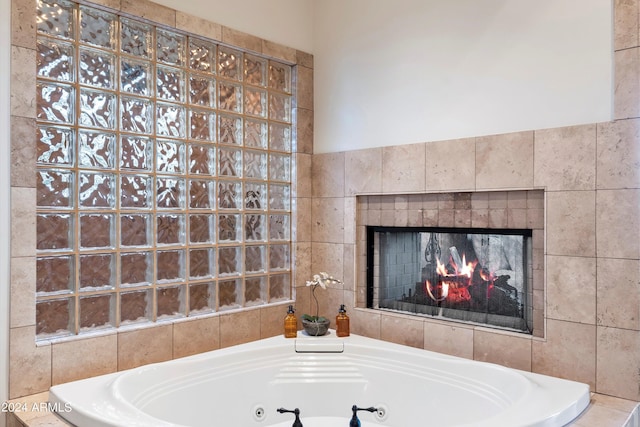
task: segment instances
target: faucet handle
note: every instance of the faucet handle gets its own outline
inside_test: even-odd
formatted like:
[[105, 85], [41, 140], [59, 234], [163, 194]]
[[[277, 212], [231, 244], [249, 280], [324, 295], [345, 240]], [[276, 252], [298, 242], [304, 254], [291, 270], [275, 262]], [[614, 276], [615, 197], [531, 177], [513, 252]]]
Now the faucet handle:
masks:
[[360, 427], [361, 425], [360, 421], [357, 416], [357, 412], [360, 411], [377, 412], [378, 409], [374, 407], [363, 408], [359, 408], [357, 405], [353, 405], [352, 408], [353, 415], [350, 421], [349, 427]]
[[299, 408], [295, 408], [294, 410], [288, 410], [283, 408], [279, 408], [278, 407], [277, 412], [282, 413], [291, 413], [295, 414], [295, 419], [293, 424], [292, 427], [303, 427], [303, 425], [300, 420], [299, 416], [300, 412]]

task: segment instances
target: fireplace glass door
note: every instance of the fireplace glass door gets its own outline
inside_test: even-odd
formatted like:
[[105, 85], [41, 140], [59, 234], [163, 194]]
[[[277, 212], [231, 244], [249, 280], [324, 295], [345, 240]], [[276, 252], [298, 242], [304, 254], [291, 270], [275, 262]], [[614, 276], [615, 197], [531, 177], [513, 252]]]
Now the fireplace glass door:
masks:
[[532, 332], [531, 249], [531, 230], [518, 230], [434, 228], [368, 227], [367, 232], [368, 248], [367, 307], [405, 312], [496, 327], [527, 333]]

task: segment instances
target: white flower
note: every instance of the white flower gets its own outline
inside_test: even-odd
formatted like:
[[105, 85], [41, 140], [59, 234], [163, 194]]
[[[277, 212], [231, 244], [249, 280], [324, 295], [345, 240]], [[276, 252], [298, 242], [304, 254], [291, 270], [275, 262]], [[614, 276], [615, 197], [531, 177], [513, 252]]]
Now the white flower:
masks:
[[311, 293], [316, 305], [316, 316], [303, 315], [303, 320], [305, 316], [311, 321], [316, 322], [320, 319], [325, 319], [320, 317], [319, 316], [319, 303], [315, 293], [317, 286], [319, 286], [323, 289], [326, 289], [328, 284], [333, 283], [342, 283], [340, 280], [336, 279], [325, 272], [321, 272], [318, 274], [314, 274], [312, 280], [306, 281], [306, 286], [311, 286], [312, 288]]
[[314, 286], [314, 287], [319, 285], [322, 289], [326, 289], [328, 284], [333, 283], [342, 283], [340, 280], [336, 279], [325, 272], [321, 272], [314, 275], [312, 280], [306, 282], [306, 286]]

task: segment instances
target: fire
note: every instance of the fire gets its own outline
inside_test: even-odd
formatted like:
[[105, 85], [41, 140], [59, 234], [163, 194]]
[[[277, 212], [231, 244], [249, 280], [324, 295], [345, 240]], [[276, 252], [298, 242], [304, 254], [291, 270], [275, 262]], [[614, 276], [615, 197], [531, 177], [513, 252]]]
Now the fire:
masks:
[[[428, 280], [425, 281], [425, 287], [428, 294], [433, 300], [438, 302], [445, 301], [457, 303], [471, 300], [471, 295], [468, 289], [473, 283], [472, 282], [477, 262], [467, 262], [465, 254], [462, 255], [461, 261], [456, 252], [456, 257], [460, 261], [457, 263], [452, 255], [449, 260], [449, 266], [452, 271], [448, 270], [446, 265], [442, 264], [438, 258], [436, 272], [439, 276], [438, 283], [434, 285]], [[481, 269], [478, 274], [485, 282], [489, 282], [489, 288], [491, 288], [495, 277], [491, 272]]]
[[436, 270], [439, 275], [447, 277], [464, 276], [472, 278], [475, 267], [478, 262], [471, 262], [467, 263], [465, 253], [462, 257], [461, 267], [458, 266], [453, 258], [454, 257], [450, 257], [450, 265], [454, 268], [454, 272], [452, 273], [447, 272], [446, 266], [437, 259], [437, 268]]

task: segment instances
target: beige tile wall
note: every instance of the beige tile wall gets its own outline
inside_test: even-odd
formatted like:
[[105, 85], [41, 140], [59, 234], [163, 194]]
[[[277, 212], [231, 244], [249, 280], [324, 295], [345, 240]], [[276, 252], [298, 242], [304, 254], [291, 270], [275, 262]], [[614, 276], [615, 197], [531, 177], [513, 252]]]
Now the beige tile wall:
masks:
[[[223, 313], [204, 318], [188, 319], [146, 327], [35, 345], [35, 220], [36, 216], [35, 129], [35, 96], [36, 36], [35, 31], [36, 3], [32, 0], [12, 0], [11, 120], [11, 150], [13, 167], [11, 173], [11, 302], [10, 325], [10, 399], [48, 390], [51, 385], [198, 353], [279, 334], [287, 305], [257, 307], [245, 311]], [[297, 167], [297, 178], [294, 198], [299, 224], [294, 227], [294, 255], [299, 259], [309, 259], [308, 263], [301, 262], [293, 273], [298, 277], [308, 277], [310, 271], [311, 227], [308, 213], [311, 207], [311, 191], [310, 172], [313, 141], [313, 57], [309, 54], [243, 33], [143, 0], [96, 0], [97, 4], [246, 49], [297, 65], [295, 84], [298, 99], [293, 111], [296, 125], [297, 145], [294, 149]]]
[[[609, 122], [462, 139], [313, 155], [312, 271], [328, 271], [348, 278], [344, 287], [330, 289], [322, 303], [324, 312], [331, 314], [339, 300], [348, 304], [353, 332], [413, 346], [580, 381], [590, 384], [594, 392], [640, 401], [640, 85], [639, 0], [614, 0], [615, 54], [614, 118]], [[534, 313], [547, 325], [543, 338], [526, 338], [520, 335], [405, 315], [364, 309], [364, 277], [357, 275], [356, 259], [364, 257], [364, 249], [353, 242], [360, 230], [354, 230], [356, 196], [524, 189], [545, 189], [545, 209], [534, 221], [544, 221], [546, 234], [534, 236], [538, 253], [533, 260], [546, 266], [545, 287], [534, 289], [534, 297], [545, 304], [547, 311]], [[434, 221], [429, 210], [423, 210], [423, 219], [391, 208], [380, 210], [380, 223], [391, 222]], [[504, 221], [503, 213], [496, 209], [492, 214], [477, 213], [476, 223]]]

